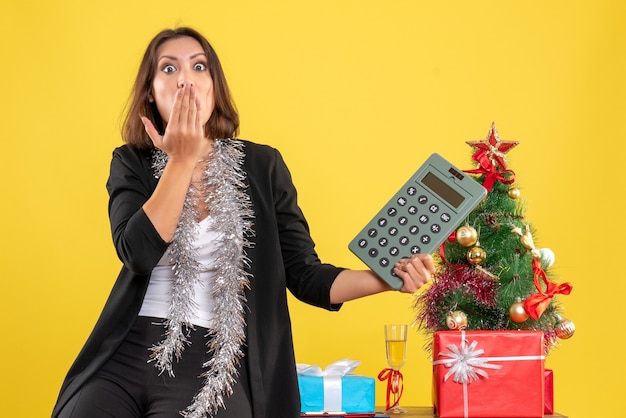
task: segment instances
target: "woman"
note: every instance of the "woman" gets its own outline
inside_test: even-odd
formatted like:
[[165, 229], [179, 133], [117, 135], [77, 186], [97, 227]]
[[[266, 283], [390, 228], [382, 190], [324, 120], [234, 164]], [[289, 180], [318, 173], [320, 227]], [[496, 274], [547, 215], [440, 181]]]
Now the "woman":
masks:
[[[190, 28], [161, 31], [149, 44], [140, 67], [122, 133], [126, 144], [114, 151], [107, 187], [110, 196], [109, 211], [113, 240], [123, 267], [93, 331], [65, 379], [52, 417], [174, 417], [180, 412], [188, 417], [298, 417], [300, 405], [285, 288], [305, 303], [337, 311], [342, 302], [391, 289], [371, 271], [349, 271], [319, 262], [287, 168], [276, 149], [235, 138], [239, 122], [218, 58], [204, 37]], [[435, 267], [430, 255], [418, 255], [397, 264], [394, 272], [404, 281], [403, 292], [414, 292], [428, 280]]]

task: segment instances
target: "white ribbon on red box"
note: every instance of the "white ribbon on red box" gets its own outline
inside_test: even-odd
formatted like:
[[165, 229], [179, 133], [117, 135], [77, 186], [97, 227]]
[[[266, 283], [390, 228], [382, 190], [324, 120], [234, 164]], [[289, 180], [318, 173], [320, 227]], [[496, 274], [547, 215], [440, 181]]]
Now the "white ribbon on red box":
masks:
[[504, 362], [508, 361], [541, 360], [545, 359], [545, 355], [519, 356], [485, 357], [481, 357], [484, 353], [484, 349], [476, 349], [479, 342], [473, 341], [468, 345], [465, 331], [461, 331], [461, 340], [460, 345], [450, 344], [446, 347], [451, 351], [440, 351], [437, 356], [449, 358], [432, 361], [434, 366], [441, 364], [450, 369], [444, 377], [444, 383], [451, 375], [455, 383], [463, 384], [464, 417], [467, 418], [469, 413], [467, 385], [481, 377], [488, 379], [488, 375], [487, 371], [482, 369], [500, 369], [505, 366], [488, 363], [492, 361]]
[[341, 378], [347, 374], [351, 373], [354, 369], [360, 365], [360, 361], [356, 360], [343, 359], [335, 362], [329, 365], [323, 370], [318, 365], [297, 364], [297, 374], [305, 376], [323, 377], [324, 393], [324, 412], [338, 412], [342, 410], [342, 385]]

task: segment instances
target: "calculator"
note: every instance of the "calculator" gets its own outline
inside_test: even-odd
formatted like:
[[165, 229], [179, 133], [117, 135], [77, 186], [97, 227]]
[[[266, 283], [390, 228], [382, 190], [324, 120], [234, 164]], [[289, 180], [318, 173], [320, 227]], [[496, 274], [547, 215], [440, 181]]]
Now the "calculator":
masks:
[[399, 260], [414, 254], [434, 252], [486, 195], [488, 191], [473, 178], [467, 175], [435, 152], [423, 164], [367, 224], [348, 245], [349, 249], [361, 260], [393, 288], [400, 289], [404, 282], [393, 273], [394, 264]]

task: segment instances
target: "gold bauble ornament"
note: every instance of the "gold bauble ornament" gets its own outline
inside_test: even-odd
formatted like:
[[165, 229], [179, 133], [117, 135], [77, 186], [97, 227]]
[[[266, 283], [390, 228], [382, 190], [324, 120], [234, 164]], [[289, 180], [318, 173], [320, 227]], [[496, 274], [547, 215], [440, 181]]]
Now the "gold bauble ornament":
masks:
[[465, 225], [461, 227], [456, 231], [456, 240], [461, 246], [468, 247], [473, 245], [477, 242], [478, 236], [476, 229], [469, 225]]
[[452, 312], [448, 315], [446, 319], [446, 323], [447, 327], [451, 330], [457, 330], [461, 331], [466, 329], [468, 321], [466, 314], [462, 311], [457, 310], [457, 311]]
[[517, 298], [516, 302], [511, 305], [509, 309], [509, 316], [512, 321], [518, 323], [523, 323], [528, 319], [529, 315], [525, 310], [520, 298]]
[[558, 338], [563, 339], [568, 339], [572, 337], [575, 331], [575, 327], [573, 322], [568, 319], [563, 319], [557, 323], [555, 329], [555, 333]]
[[517, 199], [520, 197], [521, 193], [519, 189], [517, 188], [510, 188], [508, 192], [508, 196], [512, 199]]
[[468, 262], [472, 265], [481, 265], [484, 261], [485, 260], [487, 255], [485, 250], [481, 247], [478, 245], [476, 245], [469, 250], [467, 254], [467, 258]]
[[520, 241], [524, 248], [528, 250], [535, 250], [535, 246], [531, 231], [530, 232], [530, 226], [526, 223], [524, 232], [520, 227], [514, 227], [511, 232], [520, 236]]

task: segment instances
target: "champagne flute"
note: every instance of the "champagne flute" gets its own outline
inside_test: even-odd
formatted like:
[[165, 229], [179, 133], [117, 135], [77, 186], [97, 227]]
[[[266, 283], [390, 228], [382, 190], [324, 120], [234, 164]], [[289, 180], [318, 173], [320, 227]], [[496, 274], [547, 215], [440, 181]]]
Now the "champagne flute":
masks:
[[385, 330], [386, 356], [388, 365], [391, 368], [389, 376], [387, 395], [388, 395], [387, 404], [387, 413], [399, 414], [408, 413], [406, 409], [400, 407], [399, 403], [403, 390], [403, 379], [400, 370], [406, 360], [407, 325], [395, 324], [387, 324], [384, 326]]

